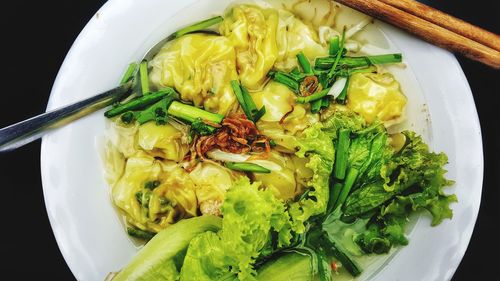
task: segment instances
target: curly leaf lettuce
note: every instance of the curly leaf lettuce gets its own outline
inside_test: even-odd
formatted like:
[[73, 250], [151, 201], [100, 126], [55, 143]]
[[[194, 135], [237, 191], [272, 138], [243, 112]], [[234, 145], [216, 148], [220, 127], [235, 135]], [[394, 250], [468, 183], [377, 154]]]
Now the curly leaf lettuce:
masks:
[[316, 123], [304, 131], [301, 138], [298, 139], [299, 149], [295, 154], [302, 159], [306, 157], [310, 159], [306, 166], [311, 169], [314, 173], [313, 177], [307, 182], [309, 188], [299, 201], [290, 204], [289, 212], [293, 222], [293, 230], [299, 233], [304, 233], [305, 229], [304, 223], [312, 216], [321, 214], [325, 212], [327, 207], [329, 196], [329, 178], [333, 167], [335, 151], [333, 145], [332, 138], [327, 132], [322, 129], [326, 128], [320, 123]]
[[404, 132], [408, 141], [402, 150], [392, 156], [380, 169], [380, 179], [364, 186], [353, 192], [346, 202], [343, 214], [350, 216], [359, 216], [371, 211], [375, 213], [367, 227], [366, 231], [357, 236], [356, 241], [365, 252], [372, 253], [387, 253], [393, 245], [405, 245], [409, 242], [405, 236], [404, 231], [408, 216], [413, 212], [421, 210], [428, 210], [432, 216], [432, 226], [440, 224], [444, 219], [452, 217], [451, 203], [457, 201], [456, 195], [446, 195], [442, 189], [454, 183], [444, 177], [446, 171], [443, 167], [447, 162], [447, 156], [442, 153], [432, 153], [422, 139], [413, 132]]
[[[251, 184], [248, 178], [242, 177], [235, 183], [227, 193], [222, 208], [223, 217], [222, 230], [217, 234], [204, 233], [193, 239], [189, 246], [181, 273], [181, 280], [215, 280], [237, 278], [241, 280], [254, 280], [255, 271], [253, 265], [255, 261], [260, 255], [269, 251], [274, 242], [279, 247], [290, 245], [291, 231], [290, 219], [283, 202], [275, 198], [270, 190], [261, 190], [258, 182]], [[277, 237], [276, 241], [272, 240], [273, 236]]]

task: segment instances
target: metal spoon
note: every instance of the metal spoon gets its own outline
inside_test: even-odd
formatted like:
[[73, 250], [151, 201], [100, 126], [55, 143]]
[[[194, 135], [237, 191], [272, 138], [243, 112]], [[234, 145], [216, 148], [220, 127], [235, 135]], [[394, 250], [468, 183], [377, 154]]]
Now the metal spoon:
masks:
[[[136, 71], [131, 80], [119, 86], [99, 94], [86, 99], [25, 120], [7, 127], [0, 129], [0, 152], [10, 151], [33, 141], [41, 137], [49, 130], [58, 128], [89, 114], [106, 107], [117, 101], [121, 100], [129, 96], [133, 87], [139, 83], [134, 82], [138, 80]], [[224, 18], [217, 16], [191, 25], [179, 30], [163, 39], [150, 48], [141, 61], [152, 59], [159, 51], [163, 45], [167, 42], [189, 33], [198, 32], [221, 22]], [[140, 91], [136, 91], [141, 95]], [[212, 33], [212, 31], [205, 31]]]

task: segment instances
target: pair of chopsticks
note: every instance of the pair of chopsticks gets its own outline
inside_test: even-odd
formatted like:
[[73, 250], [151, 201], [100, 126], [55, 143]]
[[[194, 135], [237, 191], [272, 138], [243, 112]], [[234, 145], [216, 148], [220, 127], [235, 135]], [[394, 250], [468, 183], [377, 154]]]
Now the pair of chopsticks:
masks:
[[343, 4], [373, 17], [394, 25], [416, 35], [433, 44], [454, 52], [459, 53], [473, 60], [479, 61], [496, 69], [500, 69], [500, 36], [473, 25], [416, 1], [410, 0], [334, 0], [337, 2]]

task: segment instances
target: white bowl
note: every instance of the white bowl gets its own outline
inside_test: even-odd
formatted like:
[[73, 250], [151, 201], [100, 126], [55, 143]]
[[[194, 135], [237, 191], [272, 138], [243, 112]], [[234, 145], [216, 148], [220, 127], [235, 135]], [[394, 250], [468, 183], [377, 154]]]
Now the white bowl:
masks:
[[[457, 194], [460, 203], [452, 204], [454, 215], [453, 220], [447, 220], [437, 227], [431, 227], [429, 216], [421, 216], [409, 233], [410, 244], [398, 250], [380, 270], [365, 273], [360, 279], [381, 280], [447, 280], [451, 278], [464, 254], [470, 239], [479, 209], [483, 174], [483, 156], [480, 127], [472, 95], [466, 79], [454, 56], [448, 52], [428, 44], [391, 26], [377, 22], [376, 26], [382, 30], [391, 50], [400, 50], [408, 67], [404, 69], [393, 68], [409, 100], [407, 127], [423, 134], [434, 151], [443, 151], [449, 156], [448, 177], [457, 182], [449, 191]], [[109, 197], [109, 188], [105, 182], [97, 145], [105, 132], [105, 119], [100, 111], [43, 137], [41, 156], [41, 169], [44, 194], [48, 215], [59, 247], [68, 265], [78, 280], [103, 280], [108, 272], [120, 270], [128, 262], [138, 249], [129, 239]], [[77, 101], [115, 86], [125, 68], [131, 61], [140, 59], [147, 49], [166, 35], [187, 24], [222, 12], [231, 0], [190, 0], [176, 1], [154, 0], [143, 1], [125, 0], [109, 0], [93, 17], [79, 36], [69, 52], [59, 72], [50, 97], [48, 110]]]

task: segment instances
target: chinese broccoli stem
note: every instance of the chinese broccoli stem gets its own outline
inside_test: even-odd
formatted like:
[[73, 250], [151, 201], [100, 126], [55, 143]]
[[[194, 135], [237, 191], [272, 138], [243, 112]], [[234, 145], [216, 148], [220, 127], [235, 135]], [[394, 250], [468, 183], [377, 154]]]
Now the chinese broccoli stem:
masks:
[[198, 118], [208, 121], [216, 123], [221, 123], [224, 117], [224, 115], [209, 112], [199, 108], [176, 101], [173, 101], [168, 109], [168, 114], [172, 116], [177, 117], [186, 121], [190, 122], [190, 123], [194, 121]]
[[[402, 62], [402, 54], [398, 53], [393, 54], [388, 54], [371, 56], [353, 57], [345, 57], [340, 59], [338, 64], [336, 68], [350, 68], [365, 67], [373, 65], [382, 64], [398, 63]], [[315, 69], [331, 69], [335, 62], [336, 57], [329, 56], [331, 57], [320, 57], [315, 60]]]
[[357, 276], [361, 274], [362, 270], [360, 266], [351, 258], [349, 256], [346, 252], [340, 245], [340, 244], [333, 241], [329, 239], [325, 239], [329, 245], [328, 244], [327, 252], [333, 256], [339, 261], [341, 262], [343, 267], [353, 276]]
[[[330, 197], [327, 209], [327, 213], [329, 214], [334, 211], [334, 207], [336, 206], [336, 201], [337, 201], [343, 186], [343, 184], [339, 182], [335, 182], [331, 188], [330, 189]], [[332, 181], [333, 179], [334, 178], [329, 179]]]
[[105, 112], [104, 114], [107, 118], [111, 118], [120, 114], [130, 111], [143, 109], [147, 106], [157, 102], [167, 95], [176, 95], [176, 91], [171, 88], [166, 88], [157, 92], [144, 96], [139, 97], [132, 100], [128, 102], [113, 108]]
[[349, 129], [340, 129], [338, 134], [338, 138], [336, 151], [336, 155], [334, 169], [334, 175], [336, 179], [343, 180], [345, 177], [347, 166], [348, 152], [350, 144], [350, 133], [351, 133]]

